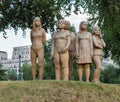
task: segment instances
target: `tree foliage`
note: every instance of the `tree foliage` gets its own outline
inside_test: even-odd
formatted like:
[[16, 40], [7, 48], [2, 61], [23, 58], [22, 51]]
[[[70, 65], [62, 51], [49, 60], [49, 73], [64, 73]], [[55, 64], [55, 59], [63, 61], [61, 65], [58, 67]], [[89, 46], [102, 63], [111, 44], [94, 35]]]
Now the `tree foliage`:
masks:
[[[76, 3], [75, 0], [1, 0], [0, 3], [0, 31], [4, 31], [6, 29], [10, 28], [14, 28], [16, 32], [20, 27], [23, 31], [27, 28], [31, 28], [34, 17], [38, 16], [41, 18], [43, 29], [44, 27], [47, 32], [48, 29], [52, 31], [54, 30], [56, 22], [60, 19], [64, 17], [66, 15], [70, 15], [72, 6], [73, 5]], [[5, 37], [5, 33], [3, 33], [4, 35]]]
[[120, 66], [119, 68], [112, 66], [108, 66], [108, 67], [103, 70], [102, 70], [101, 74], [101, 78], [100, 78], [102, 82], [107, 83], [112, 83], [116, 84], [114, 83], [120, 84]]
[[24, 62], [22, 66], [23, 78], [25, 80], [32, 80], [32, 72], [31, 65], [29, 63], [25, 62], [25, 64]]
[[51, 57], [51, 49], [52, 39], [50, 39], [46, 42], [45, 51], [45, 59], [44, 63], [45, 61], [44, 68], [44, 79], [55, 79], [55, 69], [53, 61]]
[[15, 70], [16, 69], [10, 68], [7, 70], [6, 77], [8, 80], [17, 80], [17, 74]]
[[6, 80], [6, 75], [5, 77], [6, 73], [5, 75], [6, 70], [3, 69], [3, 65], [1, 63], [0, 66], [0, 80]]

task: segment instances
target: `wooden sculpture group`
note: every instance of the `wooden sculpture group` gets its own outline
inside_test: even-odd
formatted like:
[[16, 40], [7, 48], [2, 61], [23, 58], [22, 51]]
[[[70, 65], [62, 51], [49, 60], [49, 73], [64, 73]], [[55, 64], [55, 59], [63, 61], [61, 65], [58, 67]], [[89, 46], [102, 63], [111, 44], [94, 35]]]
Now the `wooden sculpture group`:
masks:
[[[74, 58], [76, 58], [76, 62], [78, 65], [78, 70], [79, 80], [82, 81], [83, 71], [83, 67], [84, 69], [85, 77], [85, 81], [88, 82], [89, 82], [90, 70], [90, 65], [92, 62], [93, 61], [95, 65], [94, 76], [92, 81], [96, 83], [100, 82], [99, 80], [100, 76], [101, 68], [102, 67], [103, 49], [106, 45], [103, 39], [102, 38], [101, 29], [97, 26], [96, 25], [93, 29], [93, 32], [91, 33], [88, 31], [87, 22], [83, 21], [80, 24], [79, 28], [79, 32], [76, 34], [70, 31], [71, 26], [69, 21], [61, 20], [59, 20], [58, 23], [58, 31], [54, 33], [52, 40], [51, 56], [52, 56], [54, 60], [55, 68], [56, 80], [72, 80], [73, 78], [73, 62]], [[32, 72], [32, 76], [34, 81], [36, 78], [36, 61], [38, 57], [39, 71], [39, 79], [43, 80], [44, 66], [44, 47], [46, 39], [46, 35], [45, 31], [41, 26], [41, 21], [39, 17], [36, 17], [33, 21], [33, 27], [31, 31], [31, 44], [32, 42], [31, 49], [31, 54]]]

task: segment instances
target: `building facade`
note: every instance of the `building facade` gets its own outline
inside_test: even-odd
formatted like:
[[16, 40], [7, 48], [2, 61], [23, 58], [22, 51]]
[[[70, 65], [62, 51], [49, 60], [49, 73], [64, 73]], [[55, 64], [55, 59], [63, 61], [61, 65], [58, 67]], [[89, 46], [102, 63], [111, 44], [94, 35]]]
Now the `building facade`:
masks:
[[7, 58], [7, 52], [4, 52], [4, 54], [1, 50], [0, 55], [0, 59], [1, 57], [0, 62], [3, 66], [3, 68], [7, 70], [8, 68], [12, 68], [15, 69], [17, 74], [21, 73], [20, 72], [20, 69], [23, 64], [23, 63], [27, 62], [30, 63], [30, 46], [21, 46], [17, 47], [14, 47], [12, 53], [12, 58], [10, 59]]
[[3, 51], [0, 51], [0, 60], [7, 60], [8, 55], [7, 52]]

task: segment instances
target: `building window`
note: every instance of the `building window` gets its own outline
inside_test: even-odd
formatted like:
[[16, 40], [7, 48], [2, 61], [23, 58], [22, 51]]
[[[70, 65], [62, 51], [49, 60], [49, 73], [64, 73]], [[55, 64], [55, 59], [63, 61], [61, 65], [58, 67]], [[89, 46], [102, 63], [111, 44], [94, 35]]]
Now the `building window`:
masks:
[[3, 60], [3, 57], [1, 57], [1, 60]]
[[14, 64], [14, 68], [17, 68], [16, 64], [15, 66]]
[[14, 48], [14, 51], [17, 51], [17, 48]]

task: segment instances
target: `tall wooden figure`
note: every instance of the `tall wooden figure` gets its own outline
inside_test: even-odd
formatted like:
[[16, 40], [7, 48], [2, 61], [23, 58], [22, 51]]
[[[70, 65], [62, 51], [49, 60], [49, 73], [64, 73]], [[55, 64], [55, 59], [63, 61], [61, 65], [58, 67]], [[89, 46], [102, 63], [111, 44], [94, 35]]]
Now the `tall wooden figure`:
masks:
[[31, 44], [32, 42], [31, 49], [31, 56], [32, 70], [32, 77], [34, 81], [36, 78], [36, 61], [38, 57], [39, 71], [39, 79], [43, 80], [41, 79], [43, 79], [44, 67], [44, 47], [46, 39], [46, 34], [45, 30], [41, 27], [41, 21], [39, 17], [36, 17], [33, 21], [33, 28], [32, 28], [30, 36], [31, 36]]
[[71, 40], [70, 45], [68, 49], [69, 53], [69, 79], [72, 80], [73, 78], [73, 63], [75, 56], [75, 42], [76, 44], [75, 38], [75, 34], [74, 33], [70, 31], [71, 26], [69, 21], [65, 21], [66, 26], [65, 29], [69, 31]]
[[88, 24], [84, 21], [83, 20], [80, 24], [80, 28], [78, 34], [77, 32], [76, 45], [76, 53], [78, 68], [79, 80], [82, 81], [83, 69], [83, 65], [84, 67], [86, 82], [89, 82], [90, 70], [90, 64], [92, 61], [93, 49], [92, 36], [90, 32], [88, 32], [87, 25]]
[[98, 83], [99, 81], [102, 64], [103, 53], [102, 49], [103, 51], [103, 49], [106, 45], [103, 39], [102, 38], [101, 29], [98, 27], [94, 27], [93, 30], [93, 49], [94, 47], [93, 52], [93, 59], [96, 69], [95, 67], [94, 76], [93, 82]]
[[[55, 69], [56, 76], [56, 80], [61, 80], [59, 79], [68, 80], [69, 78], [69, 72], [68, 65], [69, 57], [68, 48], [70, 44], [70, 34], [67, 30], [63, 29], [65, 28], [65, 22], [64, 20], [60, 20], [58, 23], [58, 29], [60, 30], [53, 35], [52, 46], [52, 50], [51, 54], [54, 59]], [[61, 74], [62, 73], [64, 74]]]

